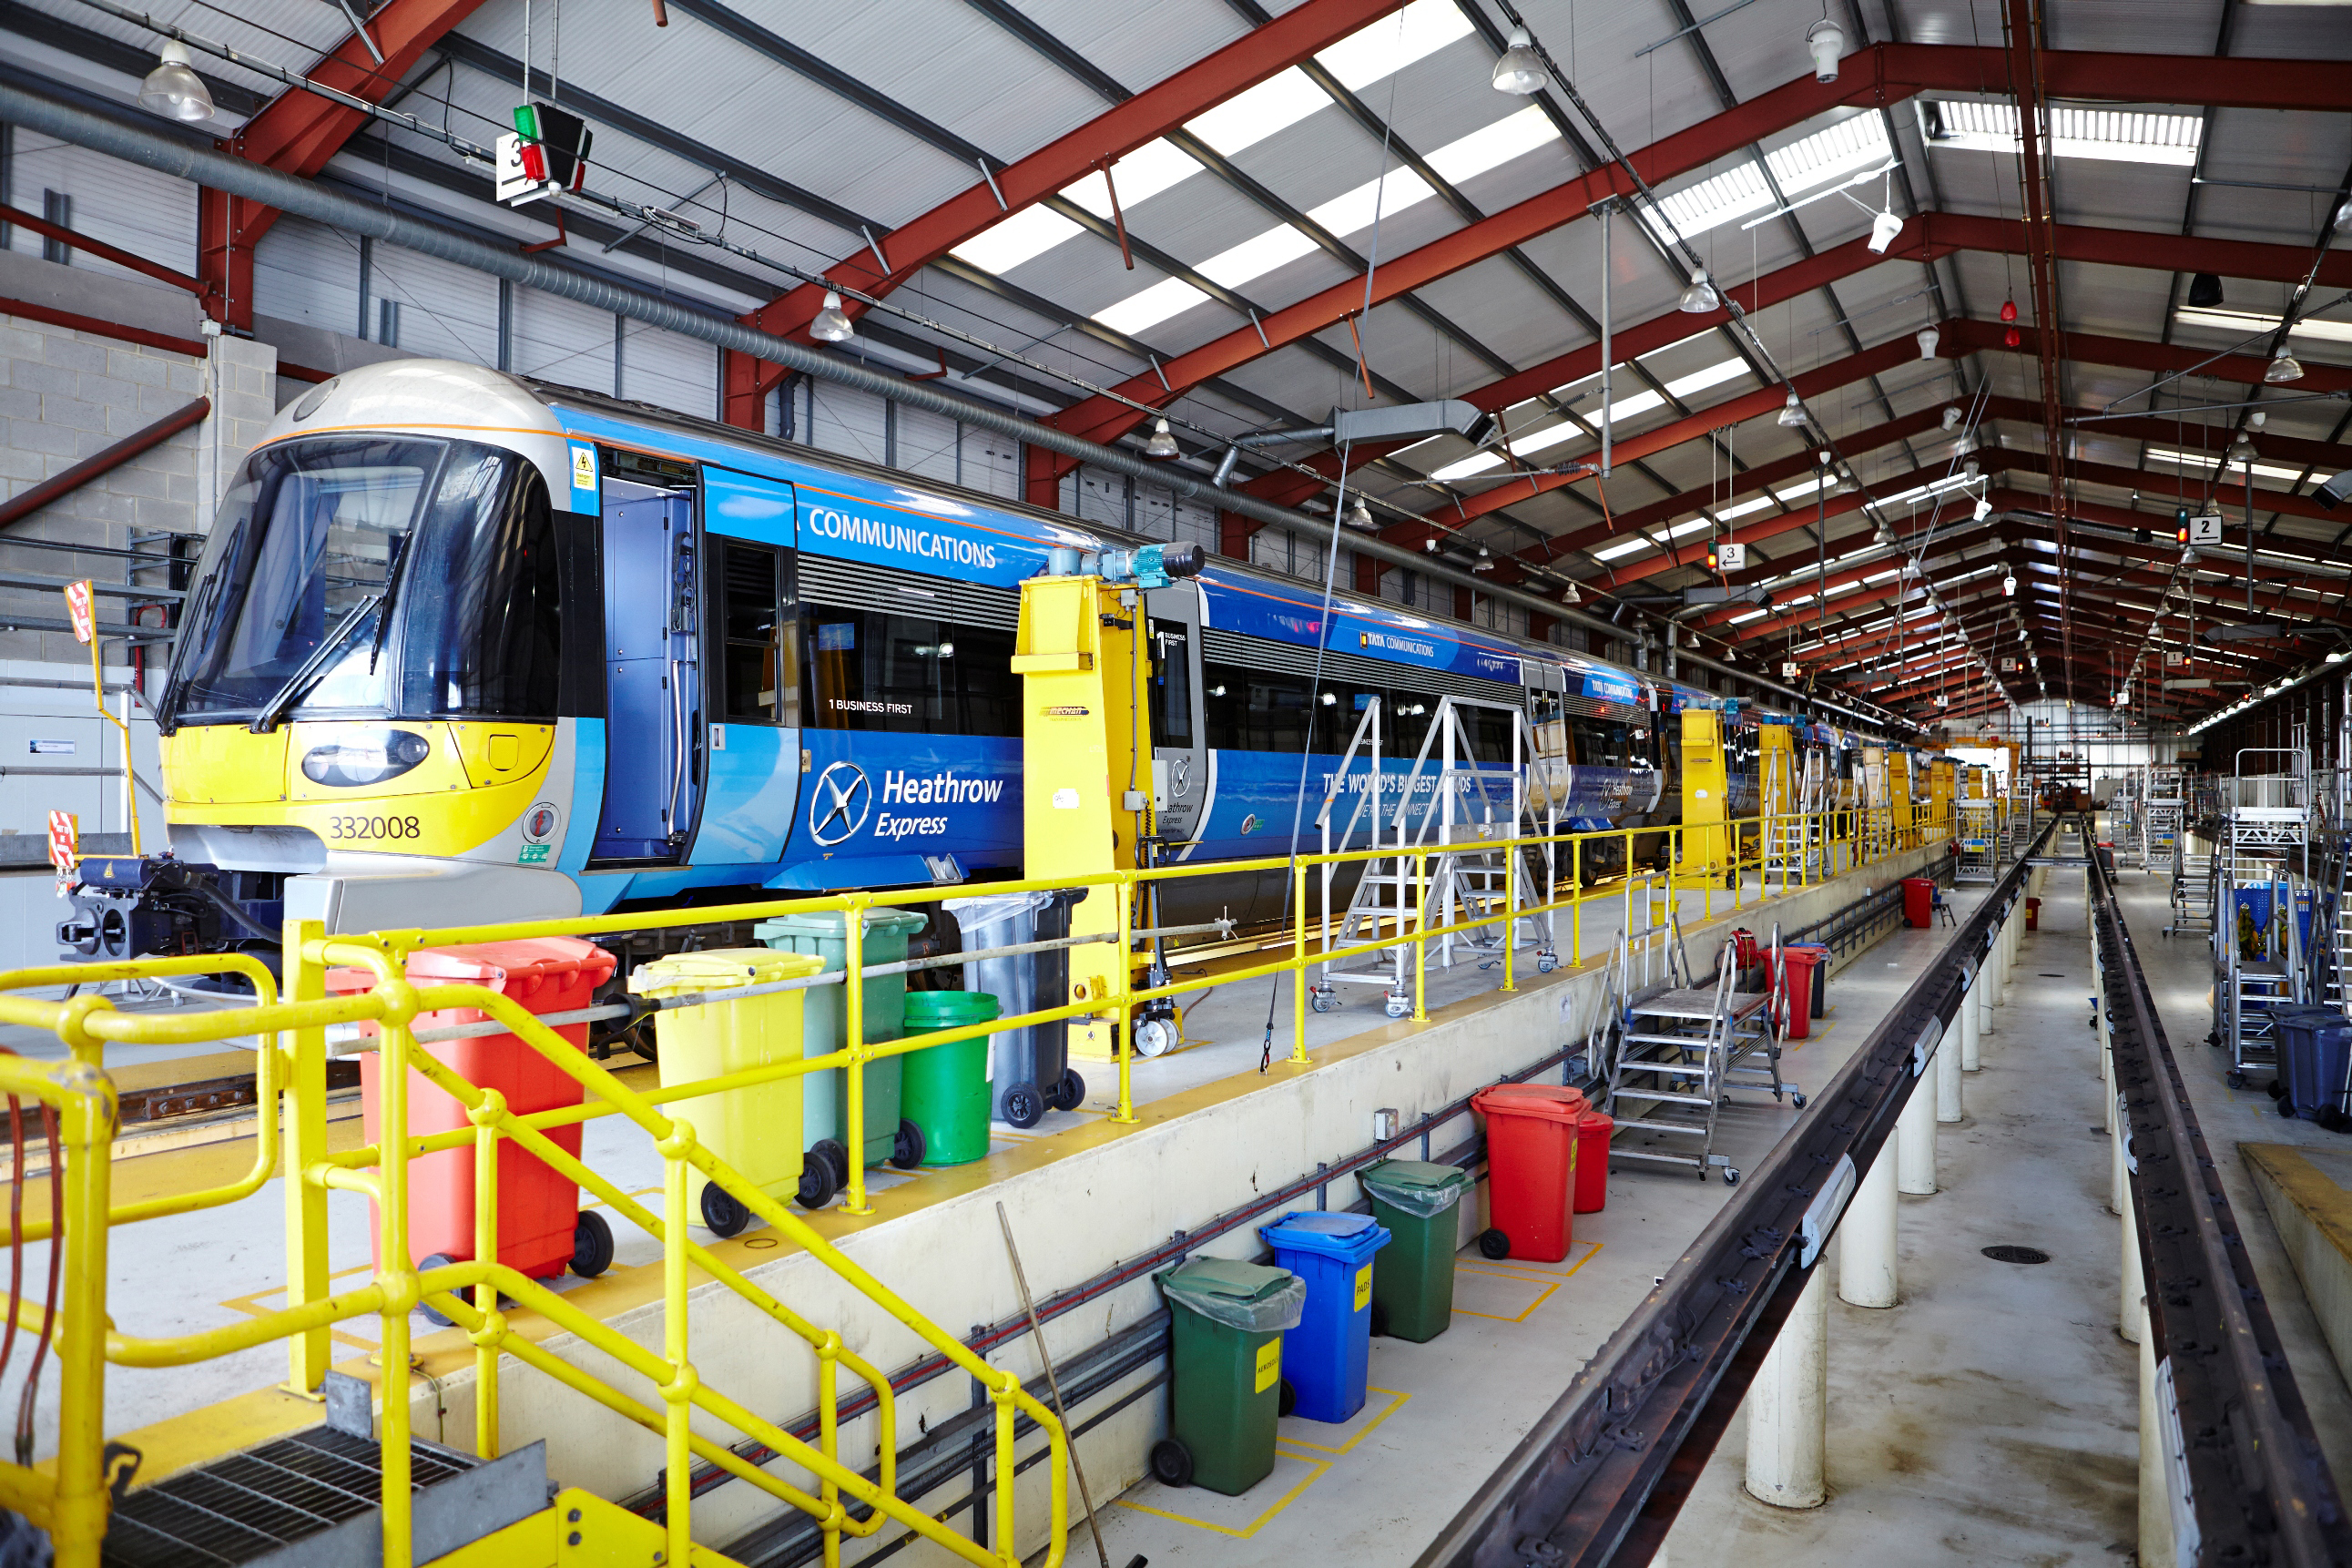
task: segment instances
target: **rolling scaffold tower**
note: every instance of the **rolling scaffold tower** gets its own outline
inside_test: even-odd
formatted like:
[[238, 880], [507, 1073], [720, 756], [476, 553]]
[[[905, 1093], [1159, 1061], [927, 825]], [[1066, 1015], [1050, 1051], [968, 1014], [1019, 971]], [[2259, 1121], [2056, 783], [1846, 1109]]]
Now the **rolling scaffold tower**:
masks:
[[2170, 872], [2177, 868], [2185, 839], [2186, 792], [2183, 770], [2176, 764], [2156, 764], [2146, 770], [2141, 827], [2145, 868]]
[[[2230, 1082], [2243, 1088], [2250, 1067], [2277, 1061], [2272, 1011], [2282, 1005], [2305, 1000], [2304, 921], [2309, 893], [2299, 894], [2288, 874], [2308, 847], [2312, 804], [2308, 748], [2241, 749], [2224, 808], [2215, 867], [2212, 935], [2215, 968], [2213, 1042], [2231, 1052]], [[2248, 773], [2249, 759], [2277, 762], [2280, 771]]]
[[[1326, 853], [1363, 847], [1378, 852], [1364, 861], [1344, 913], [1335, 922], [1331, 911], [1345, 868], [1326, 863], [1321, 878], [1324, 952], [1392, 939], [1395, 943], [1354, 963], [1326, 961], [1308, 1000], [1318, 1013], [1337, 1005], [1336, 983], [1381, 985], [1389, 1016], [1402, 1017], [1412, 1010], [1412, 933], [1504, 915], [1502, 923], [1438, 939], [1439, 963], [1451, 968], [1457, 941], [1486, 963], [1507, 944], [1533, 947], [1538, 973], [1557, 965], [1552, 916], [1521, 912], [1550, 900], [1557, 862], [1554, 846], [1512, 851], [1474, 847], [1492, 840], [1558, 835], [1558, 805], [1566, 793], [1561, 765], [1540, 753], [1524, 711], [1508, 704], [1448, 696], [1441, 700], [1412, 766], [1395, 784], [1393, 809], [1387, 803], [1391, 777], [1381, 765], [1382, 711], [1377, 698], [1370, 699], [1339, 768], [1331, 775], [1317, 820]], [[1508, 753], [1480, 756], [1480, 714], [1508, 721]], [[1343, 794], [1355, 797], [1345, 822], [1334, 829], [1335, 808]], [[1502, 753], [1488, 734], [1484, 750]]]
[[1971, 765], [1966, 770], [1962, 798], [1956, 803], [1957, 846], [1959, 851], [1955, 869], [1956, 883], [1990, 883], [1995, 880], [2003, 857], [1999, 803], [1993, 796], [1989, 769]]

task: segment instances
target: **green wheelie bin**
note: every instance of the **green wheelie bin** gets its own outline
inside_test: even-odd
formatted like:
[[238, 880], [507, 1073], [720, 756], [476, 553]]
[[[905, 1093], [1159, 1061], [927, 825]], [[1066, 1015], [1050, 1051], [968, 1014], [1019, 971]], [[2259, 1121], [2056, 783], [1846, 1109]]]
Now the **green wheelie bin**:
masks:
[[[990, 1147], [991, 1035], [983, 1034], [967, 1039], [929, 1047], [903, 1057], [902, 1110], [918, 1130], [923, 1150], [921, 1163], [930, 1167], [956, 1165], [985, 1158]], [[909, 992], [905, 998], [904, 1026], [908, 1037], [992, 1021], [1000, 1016], [998, 998], [989, 994], [952, 990]]]
[[1159, 1277], [1171, 1313], [1171, 1414], [1170, 1436], [1151, 1449], [1153, 1476], [1170, 1486], [1197, 1485], [1225, 1495], [1242, 1495], [1272, 1471], [1280, 1407], [1282, 1333], [1301, 1321], [1307, 1296], [1305, 1282], [1286, 1269], [1239, 1261], [1192, 1259]]
[[1389, 1159], [1361, 1171], [1359, 1177], [1370, 1199], [1373, 1219], [1390, 1231], [1393, 1240], [1375, 1256], [1370, 1331], [1416, 1342], [1430, 1341], [1450, 1327], [1458, 1223], [1454, 1208], [1470, 1184], [1469, 1173], [1455, 1165]]
[[[847, 1180], [853, 1146], [867, 1167], [886, 1163], [914, 1170], [923, 1161], [919, 1131], [901, 1114], [902, 1057], [870, 1059], [864, 1067], [864, 1126], [855, 1139], [846, 1127], [845, 1070], [837, 1068], [805, 1075], [803, 1132], [811, 1156], [821, 1155], [836, 1192]], [[813, 910], [764, 920], [754, 926], [754, 938], [772, 949], [814, 954], [822, 960], [824, 972], [840, 972], [846, 964], [846, 916], [839, 910]], [[897, 909], [866, 910], [861, 957], [866, 966], [904, 962], [909, 940], [925, 927], [926, 916]], [[846, 1047], [845, 986], [813, 986], [807, 993], [803, 1026], [804, 1054], [814, 1058]], [[901, 1038], [907, 976], [902, 973], [866, 977], [863, 989], [863, 1032], [867, 1045]], [[833, 1193], [811, 1194], [812, 1183], [803, 1182], [803, 1202], [812, 1208], [830, 1200]]]

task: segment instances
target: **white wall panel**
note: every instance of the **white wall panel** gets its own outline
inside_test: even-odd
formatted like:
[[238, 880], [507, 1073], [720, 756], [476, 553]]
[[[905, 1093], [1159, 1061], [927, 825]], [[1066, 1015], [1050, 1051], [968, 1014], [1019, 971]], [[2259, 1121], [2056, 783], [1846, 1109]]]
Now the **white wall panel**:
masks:
[[1021, 445], [1000, 433], [967, 426], [962, 430], [962, 483], [967, 487], [1010, 499], [1019, 499], [1023, 493]]
[[[188, 183], [72, 145], [58, 143], [19, 128], [14, 133], [10, 174], [10, 205], [38, 216], [44, 212], [43, 192], [53, 189], [72, 198], [70, 227], [98, 240], [185, 274], [195, 272], [196, 188]], [[155, 287], [170, 287], [83, 252], [76, 252], [68, 264]], [[21, 227], [10, 228], [8, 249], [35, 256], [43, 255], [43, 237]]]
[[713, 346], [695, 339], [656, 330], [631, 321], [626, 325], [621, 353], [621, 395], [702, 418], [712, 417], [717, 408], [717, 351]]
[[900, 404], [896, 409], [895, 445], [896, 466], [904, 470], [948, 482], [959, 482], [959, 424], [946, 416]]
[[352, 334], [357, 322], [360, 265], [358, 242], [326, 226], [291, 216], [281, 216], [255, 248], [255, 301], [257, 312], [347, 335]]
[[591, 309], [562, 298], [519, 287], [514, 291], [513, 371], [586, 390], [609, 393], [613, 387], [614, 319], [609, 312]]
[[813, 382], [810, 428], [805, 438], [819, 448], [879, 464], [885, 462], [887, 445], [887, 411], [884, 400], [860, 391]]
[[[373, 246], [369, 283], [373, 300], [395, 301], [400, 307], [397, 348], [421, 355], [458, 359], [484, 365], [496, 365], [498, 343], [498, 280], [452, 263], [386, 245]], [[371, 304], [369, 338], [380, 342], [381, 311]], [[356, 318], [339, 329], [349, 331]]]

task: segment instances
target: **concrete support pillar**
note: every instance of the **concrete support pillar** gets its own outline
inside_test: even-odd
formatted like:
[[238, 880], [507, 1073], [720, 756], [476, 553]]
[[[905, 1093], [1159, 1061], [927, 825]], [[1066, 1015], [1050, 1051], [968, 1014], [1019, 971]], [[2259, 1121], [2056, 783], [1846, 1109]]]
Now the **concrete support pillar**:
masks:
[[2139, 1331], [2139, 1398], [2138, 1536], [2137, 1560], [2145, 1568], [2171, 1568], [2177, 1559], [2166, 1481], [2157, 1383], [2157, 1363], [2143, 1297], [2138, 1299], [2136, 1315]]
[[1932, 1195], [1937, 1192], [1936, 1158], [1936, 1098], [1932, 1082], [1924, 1079], [1915, 1084], [1899, 1117], [1896, 1134], [1898, 1190], [1902, 1193], [1916, 1195]]
[[2000, 944], [1997, 941], [1987, 954], [1984, 965], [1971, 992], [1971, 1005], [1977, 1009], [1979, 1037], [1997, 1032], [1993, 1005], [1998, 985], [1995, 972], [2000, 963]]
[[1898, 1194], [1896, 1178], [1900, 1140], [1899, 1131], [1883, 1148], [1862, 1178], [1839, 1226], [1838, 1293], [1841, 1300], [1858, 1308], [1886, 1309], [1897, 1304]]
[[2118, 1330], [2126, 1342], [2139, 1342], [2143, 1334], [2145, 1284], [2136, 1220], [2136, 1210], [2126, 1187], [2121, 1212], [2119, 1271], [2120, 1280]]
[[1745, 1487], [1752, 1497], [1778, 1507], [1795, 1509], [1817, 1507], [1825, 1500], [1827, 1308], [1825, 1272], [1816, 1266], [1747, 1394], [1748, 1431]]
[[1957, 1020], [1946, 1027], [1935, 1051], [1930, 1068], [1935, 1086], [1936, 1121], [1945, 1123], [1957, 1123], [1963, 1119], [1960, 1029]]
[[1981, 976], [1972, 978], [1962, 998], [1958, 1020], [1960, 1033], [1959, 1067], [1964, 1072], [1981, 1071], [1980, 1024], [1977, 995], [1983, 984]]

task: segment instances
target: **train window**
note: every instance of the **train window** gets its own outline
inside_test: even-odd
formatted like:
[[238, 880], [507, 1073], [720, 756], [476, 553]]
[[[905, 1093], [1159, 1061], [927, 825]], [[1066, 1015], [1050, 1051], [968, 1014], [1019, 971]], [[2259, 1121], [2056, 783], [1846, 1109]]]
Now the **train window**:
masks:
[[1150, 623], [1151, 636], [1150, 692], [1154, 742], [1157, 746], [1185, 749], [1194, 745], [1189, 629], [1183, 623], [1155, 619]]
[[1388, 755], [1410, 759], [1417, 755], [1427, 736], [1440, 700], [1429, 694], [1392, 689], [1386, 694], [1388, 721], [1383, 742]]
[[1021, 732], [1017, 684], [1007, 677], [1014, 640], [1011, 634], [929, 619], [816, 605], [805, 610], [813, 709], [807, 721], [819, 728], [984, 736], [1018, 736]]
[[714, 705], [719, 717], [730, 722], [798, 726], [800, 698], [797, 655], [789, 617], [785, 559], [778, 549], [714, 535], [718, 584], [719, 690]]
[[1251, 750], [1296, 753], [1307, 744], [1310, 687], [1305, 678], [1219, 664], [1205, 667], [1205, 715], [1209, 744], [1221, 749]]

